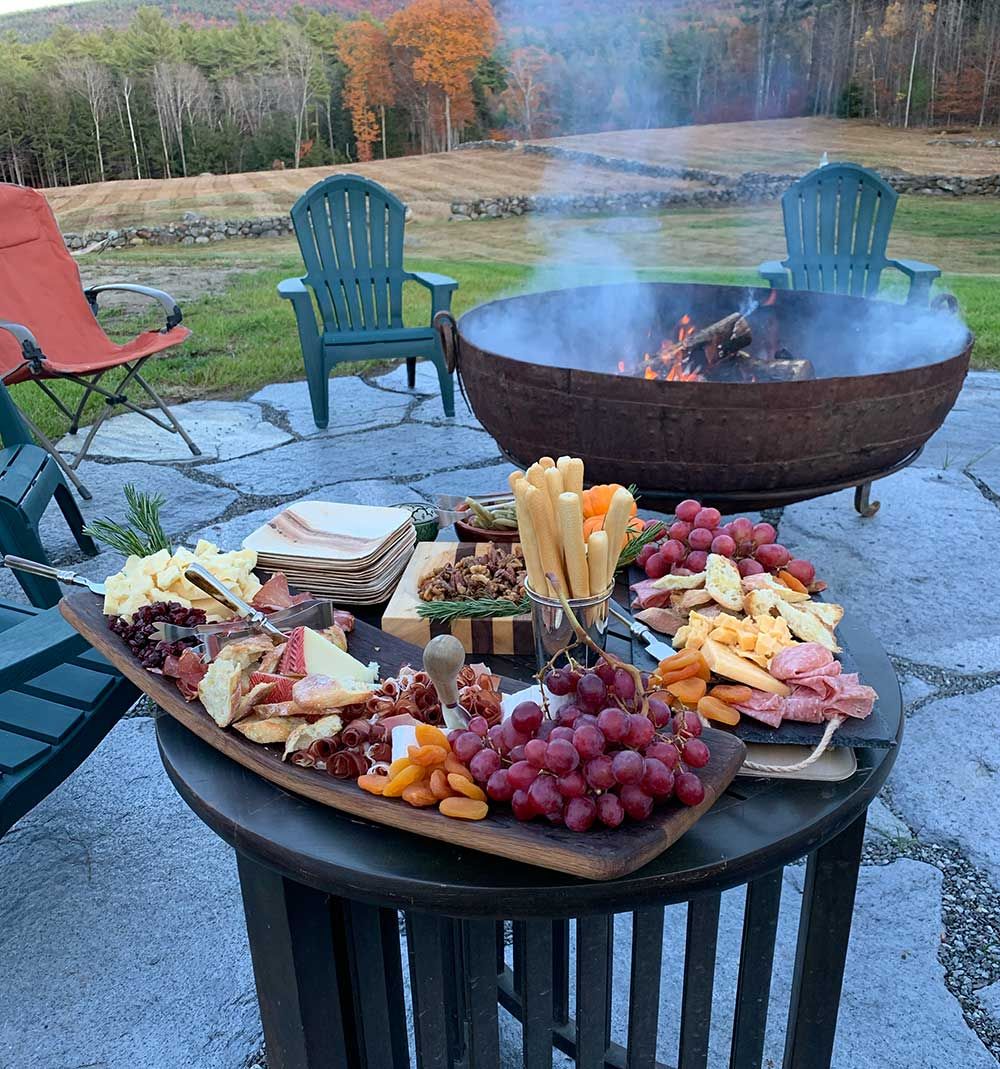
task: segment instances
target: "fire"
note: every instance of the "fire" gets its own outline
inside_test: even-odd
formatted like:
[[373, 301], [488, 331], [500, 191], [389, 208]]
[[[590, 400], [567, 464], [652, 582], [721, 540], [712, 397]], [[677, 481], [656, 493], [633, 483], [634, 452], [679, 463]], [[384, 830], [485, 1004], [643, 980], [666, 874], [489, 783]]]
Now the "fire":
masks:
[[[687, 369], [684, 364], [686, 354], [683, 343], [695, 333], [697, 329], [689, 314], [685, 314], [678, 320], [672, 337], [664, 339], [656, 355], [652, 355], [648, 352], [643, 355], [643, 377], [648, 380], [661, 379], [667, 381], [698, 381], [703, 377], [696, 371]], [[624, 372], [624, 362], [619, 362], [619, 370]]]

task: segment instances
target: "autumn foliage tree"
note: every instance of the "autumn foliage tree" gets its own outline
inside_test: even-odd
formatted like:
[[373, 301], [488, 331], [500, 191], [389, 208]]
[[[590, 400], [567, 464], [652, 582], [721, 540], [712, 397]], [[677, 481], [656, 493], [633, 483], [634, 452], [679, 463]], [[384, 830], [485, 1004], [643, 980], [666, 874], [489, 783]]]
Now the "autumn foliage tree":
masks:
[[425, 89], [427, 114], [433, 116], [436, 109], [435, 95], [443, 103], [444, 149], [453, 148], [455, 123], [454, 106], [459, 101], [464, 111], [471, 99], [472, 78], [479, 63], [491, 54], [499, 32], [490, 0], [415, 0], [392, 16], [388, 24], [390, 38], [398, 48], [405, 50], [414, 81]]
[[[344, 102], [350, 114], [357, 147], [358, 160], [372, 160], [372, 147], [381, 137], [383, 159], [386, 155], [385, 108], [395, 103], [395, 90], [389, 38], [384, 28], [366, 20], [346, 23], [337, 38], [337, 54], [346, 71], [344, 86]], [[377, 116], [374, 108], [380, 109]]]
[[536, 45], [515, 49], [511, 55], [506, 71], [507, 87], [499, 97], [505, 107], [511, 124], [527, 138], [536, 136], [540, 127], [548, 119], [548, 86], [545, 79], [554, 60], [552, 56]]

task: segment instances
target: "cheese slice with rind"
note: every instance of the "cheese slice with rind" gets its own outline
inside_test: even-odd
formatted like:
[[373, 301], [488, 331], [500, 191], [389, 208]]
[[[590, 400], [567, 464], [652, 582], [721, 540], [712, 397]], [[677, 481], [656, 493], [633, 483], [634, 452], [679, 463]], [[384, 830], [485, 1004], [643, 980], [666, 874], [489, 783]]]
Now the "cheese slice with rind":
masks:
[[736, 654], [733, 650], [711, 639], [706, 639], [700, 651], [711, 671], [716, 675], [745, 684], [753, 688], [786, 697], [791, 693], [790, 688], [764, 670]]
[[297, 675], [322, 675], [334, 680], [348, 680], [359, 681], [364, 684], [372, 684], [377, 677], [378, 665], [373, 662], [366, 665], [335, 645], [322, 635], [308, 627], [295, 628], [290, 636], [279, 670], [282, 674]]

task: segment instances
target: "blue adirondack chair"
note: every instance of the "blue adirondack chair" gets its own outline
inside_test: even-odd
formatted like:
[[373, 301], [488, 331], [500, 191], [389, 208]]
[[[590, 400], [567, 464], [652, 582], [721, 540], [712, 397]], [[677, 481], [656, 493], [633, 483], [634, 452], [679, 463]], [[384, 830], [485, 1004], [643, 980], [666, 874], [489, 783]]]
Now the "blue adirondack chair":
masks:
[[[406, 358], [409, 386], [414, 387], [417, 358], [430, 359], [436, 367], [446, 416], [454, 416], [454, 387], [432, 318], [440, 311], [450, 309], [451, 297], [459, 283], [444, 275], [405, 271], [403, 265], [404, 205], [398, 198], [378, 184], [355, 175], [328, 176], [302, 195], [290, 211], [307, 274], [282, 281], [278, 287], [279, 295], [293, 303], [316, 427], [326, 428], [329, 420], [329, 371], [337, 362]], [[403, 283], [410, 279], [430, 290], [431, 308], [426, 327], [404, 327], [402, 315]], [[321, 315], [317, 324], [313, 297]]]
[[781, 198], [788, 258], [761, 264], [758, 272], [775, 288], [817, 291], [871, 297], [877, 294], [882, 273], [887, 267], [899, 270], [910, 279], [908, 303], [927, 304], [933, 280], [940, 276], [939, 268], [919, 261], [887, 258], [886, 251], [898, 195], [880, 176], [855, 163], [834, 163], [815, 169], [796, 182]]

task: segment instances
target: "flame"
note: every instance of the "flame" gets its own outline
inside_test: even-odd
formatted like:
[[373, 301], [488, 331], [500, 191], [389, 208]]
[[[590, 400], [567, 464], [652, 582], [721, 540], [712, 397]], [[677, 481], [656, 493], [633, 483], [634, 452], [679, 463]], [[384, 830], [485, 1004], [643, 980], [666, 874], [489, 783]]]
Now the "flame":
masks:
[[[699, 381], [702, 377], [698, 372], [687, 369], [684, 365], [686, 354], [682, 344], [695, 333], [697, 328], [689, 314], [684, 314], [679, 319], [671, 336], [663, 340], [655, 356], [648, 352], [644, 353], [642, 359], [642, 377], [648, 380], [683, 381]], [[619, 372], [625, 372], [626, 366], [624, 361], [618, 363]]]

